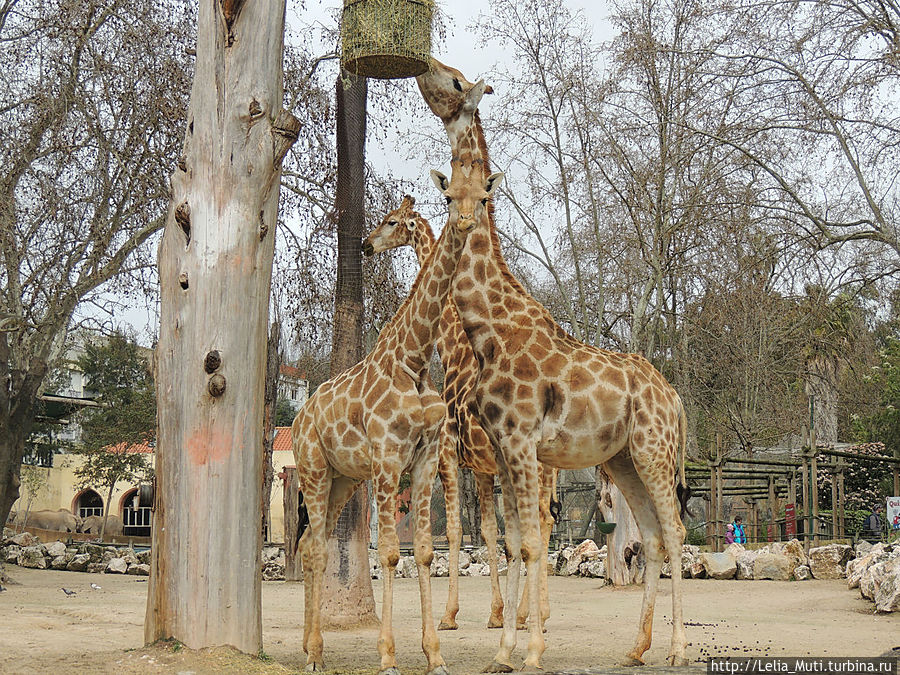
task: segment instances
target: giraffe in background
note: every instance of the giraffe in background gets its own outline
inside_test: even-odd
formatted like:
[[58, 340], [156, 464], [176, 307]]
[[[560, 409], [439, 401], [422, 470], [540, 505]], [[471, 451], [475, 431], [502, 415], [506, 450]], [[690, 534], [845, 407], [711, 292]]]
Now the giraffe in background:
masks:
[[432, 617], [430, 567], [433, 556], [430, 525], [430, 498], [438, 461], [436, 430], [446, 415], [446, 407], [427, 382], [427, 368], [441, 315], [465, 240], [474, 229], [500, 181], [503, 174], [447, 177], [432, 171], [433, 179], [449, 204], [449, 220], [428, 262], [422, 267], [405, 302], [381, 332], [372, 352], [360, 363], [321, 385], [298, 413], [292, 425], [293, 450], [308, 517], [308, 527], [299, 543], [307, 579], [305, 586], [304, 650], [308, 656], [306, 671], [324, 670], [320, 610], [327, 551], [325, 540], [334, 527], [341, 509], [362, 481], [372, 479], [379, 520], [379, 558], [384, 572], [382, 618], [378, 647], [382, 673], [397, 673], [392, 625], [392, 586], [400, 549], [394, 519], [400, 477], [405, 471], [411, 474], [412, 511], [415, 519], [414, 552], [418, 572], [422, 619], [422, 645], [429, 675], [447, 675]]
[[[493, 497], [494, 476], [497, 472], [493, 445], [476, 417], [468, 406], [478, 369], [476, 360], [452, 301], [448, 300], [441, 316], [437, 345], [445, 375], [442, 395], [447, 407], [447, 416], [441, 434], [440, 454], [438, 471], [443, 485], [446, 505], [449, 552], [449, 587], [447, 605], [437, 630], [457, 629], [459, 557], [462, 534], [459, 513], [459, 491], [458, 470], [460, 466], [473, 470], [481, 512], [481, 533], [488, 551], [492, 594], [491, 611], [488, 621], [488, 628], [502, 628], [504, 606], [499, 579], [497, 555], [497, 540], [498, 532]], [[428, 221], [414, 210], [415, 199], [407, 194], [398, 208], [388, 213], [363, 242], [363, 253], [370, 255], [407, 245], [413, 248], [421, 266], [431, 255], [436, 240]], [[542, 616], [545, 620], [549, 614], [545, 576], [542, 587]], [[524, 627], [528, 603], [525, 597], [519, 607], [517, 624]], [[548, 506], [556, 485], [550, 482], [543, 488], [542, 495]], [[467, 82], [466, 97], [481, 96], [481, 90]], [[553, 517], [544, 518], [548, 544]], [[550, 481], [555, 479], [555, 471], [549, 470]]]
[[[479, 365], [474, 404], [483, 427], [495, 444], [504, 494], [507, 552], [511, 557], [507, 581], [507, 598], [517, 596], [520, 566], [526, 564], [532, 618], [525, 667], [539, 667], [545, 645], [538, 616], [538, 583], [541, 542], [538, 491], [540, 462], [571, 470], [601, 464], [625, 496], [641, 531], [647, 560], [643, 601], [636, 643], [626, 657], [626, 664], [639, 664], [651, 641], [651, 629], [660, 569], [667, 552], [673, 569], [679, 569], [685, 532], [679, 513], [688, 499], [683, 469], [686, 423], [682, 400], [662, 375], [642, 356], [599, 349], [579, 342], [560, 327], [545, 308], [529, 295], [505, 264], [490, 205], [481, 215], [487, 223], [468, 239], [454, 280], [453, 299]], [[427, 103], [444, 124], [451, 146], [453, 172], [466, 176], [489, 172], [487, 148], [477, 111], [464, 115], [452, 105], [463, 85], [459, 72], [433, 62], [431, 71], [416, 80]], [[673, 633], [668, 661], [674, 665], [686, 665], [680, 575], [672, 575]], [[500, 648], [487, 672], [511, 672], [516, 633], [508, 604]]]

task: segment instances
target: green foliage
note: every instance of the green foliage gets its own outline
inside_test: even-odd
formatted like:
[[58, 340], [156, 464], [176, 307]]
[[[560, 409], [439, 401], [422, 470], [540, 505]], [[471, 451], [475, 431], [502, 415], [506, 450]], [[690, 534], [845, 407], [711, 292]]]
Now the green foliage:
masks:
[[872, 369], [869, 379], [880, 392], [880, 407], [871, 415], [854, 420], [854, 433], [858, 440], [865, 442], [882, 441], [890, 452], [900, 446], [900, 340], [895, 334], [884, 338], [883, 346], [879, 352], [880, 364]]
[[73, 451], [83, 458], [83, 463], [75, 472], [80, 486], [103, 486], [111, 489], [118, 480], [130, 481], [144, 476], [148, 472], [147, 455], [127, 451], [130, 446], [150, 442], [155, 432], [156, 418], [154, 387], [146, 359], [141, 356], [136, 345], [121, 334], [117, 334], [107, 340], [88, 344], [78, 364], [83, 371], [100, 407], [88, 409], [80, 415], [83, 432], [82, 445]]
[[286, 399], [279, 399], [276, 404], [275, 417], [275, 426], [280, 427], [291, 426], [296, 414], [290, 402]]

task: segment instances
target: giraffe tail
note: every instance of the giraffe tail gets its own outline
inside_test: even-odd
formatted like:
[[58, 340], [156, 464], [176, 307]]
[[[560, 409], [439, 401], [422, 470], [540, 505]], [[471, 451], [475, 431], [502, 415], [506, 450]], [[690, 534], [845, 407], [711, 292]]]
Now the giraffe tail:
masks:
[[692, 495], [692, 491], [686, 480], [685, 464], [686, 460], [687, 428], [686, 414], [682, 402], [679, 412], [679, 475], [679, 483], [676, 488], [676, 492], [680, 505], [680, 516], [682, 520], [688, 515], [693, 515], [688, 506], [688, 502]]

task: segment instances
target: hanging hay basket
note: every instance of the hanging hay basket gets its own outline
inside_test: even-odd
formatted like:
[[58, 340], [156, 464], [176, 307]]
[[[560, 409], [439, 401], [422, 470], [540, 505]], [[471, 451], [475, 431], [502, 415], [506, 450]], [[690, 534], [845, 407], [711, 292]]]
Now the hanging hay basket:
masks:
[[359, 76], [384, 79], [414, 77], [427, 71], [430, 63], [431, 36], [434, 0], [344, 0], [341, 28], [342, 51], [341, 64], [344, 69]]

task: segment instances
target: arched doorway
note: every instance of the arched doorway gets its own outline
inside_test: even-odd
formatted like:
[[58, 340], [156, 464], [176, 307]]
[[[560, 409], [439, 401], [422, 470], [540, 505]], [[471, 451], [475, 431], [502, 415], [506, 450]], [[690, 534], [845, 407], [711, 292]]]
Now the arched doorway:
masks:
[[73, 510], [77, 515], [83, 519], [92, 515], [103, 516], [103, 502], [102, 498], [98, 493], [91, 489], [86, 489], [76, 497]]
[[148, 506], [136, 506], [136, 499], [138, 492], [138, 488], [133, 488], [125, 493], [120, 501], [123, 525], [123, 534], [133, 536], [145, 536], [149, 537], [151, 533], [151, 523], [152, 519], [151, 508]]

